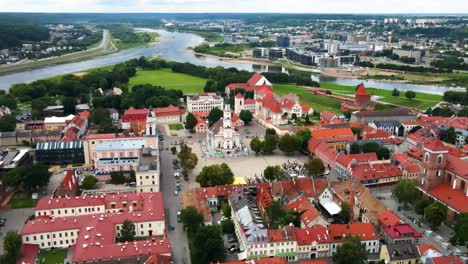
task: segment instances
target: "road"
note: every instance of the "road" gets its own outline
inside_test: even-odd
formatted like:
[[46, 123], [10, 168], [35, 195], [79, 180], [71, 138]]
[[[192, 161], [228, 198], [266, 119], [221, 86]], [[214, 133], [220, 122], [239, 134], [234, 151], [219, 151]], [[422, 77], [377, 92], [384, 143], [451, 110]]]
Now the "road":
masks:
[[175, 189], [176, 180], [173, 176], [173, 169], [172, 160], [177, 157], [172, 154], [170, 150], [166, 150], [166, 148], [170, 149], [170, 144], [178, 139], [177, 138], [171, 137], [161, 125], [159, 128], [164, 136], [164, 140], [160, 142], [160, 162], [161, 166], [160, 185], [160, 190], [163, 194], [164, 200], [165, 213], [167, 222], [167, 226], [171, 225], [175, 226], [175, 230], [170, 231], [167, 227], [168, 236], [171, 242], [173, 253], [173, 262], [176, 264], [190, 264], [190, 259], [187, 238], [183, 228], [182, 224], [177, 222], [177, 212], [181, 210], [181, 197], [180, 193], [177, 197], [174, 193]]
[[0, 216], [6, 218], [7, 220], [4, 227], [0, 227], [0, 255], [3, 255], [4, 252], [3, 247], [3, 242], [6, 234], [8, 230], [16, 230], [17, 232], [21, 232], [23, 228], [25, 222], [28, 217], [34, 214], [34, 208], [26, 208], [22, 209], [0, 209]]
[[79, 61], [92, 58], [98, 56], [112, 53], [118, 51], [117, 47], [112, 43], [111, 39], [111, 35], [109, 30], [103, 30], [103, 36], [100, 44], [96, 47], [82, 51], [78, 52], [71, 53], [56, 57], [52, 57], [33, 61], [28, 61], [21, 63], [0, 66], [0, 74], [17, 71], [22, 71], [35, 68], [58, 64], [66, 63], [70, 62]]

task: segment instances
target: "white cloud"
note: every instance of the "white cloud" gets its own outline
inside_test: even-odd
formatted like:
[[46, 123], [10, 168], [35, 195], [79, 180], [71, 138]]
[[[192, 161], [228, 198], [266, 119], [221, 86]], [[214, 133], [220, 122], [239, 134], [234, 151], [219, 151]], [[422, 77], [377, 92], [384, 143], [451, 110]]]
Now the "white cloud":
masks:
[[18, 1], [0, 0], [0, 11], [5, 12], [145, 12], [149, 13], [154, 12], [241, 12], [259, 13], [266, 12], [291, 13], [468, 13], [468, 0], [448, 0], [444, 1], [438, 0], [229, 0], [132, 0], [22, 0]]

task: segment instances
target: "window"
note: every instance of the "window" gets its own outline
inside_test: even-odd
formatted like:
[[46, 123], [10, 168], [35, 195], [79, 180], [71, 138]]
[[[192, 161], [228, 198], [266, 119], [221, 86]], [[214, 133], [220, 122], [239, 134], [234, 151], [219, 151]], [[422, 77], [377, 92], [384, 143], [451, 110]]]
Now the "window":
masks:
[[150, 222], [149, 225], [150, 229], [152, 226], [152, 224]]
[[40, 239], [42, 240], [43, 239], [43, 235], [40, 235]]
[[27, 235], [25, 238], [26, 242], [29, 242], [29, 237]]
[[439, 166], [442, 162], [443, 156], [441, 155], [439, 155], [437, 159], [437, 163]]
[[429, 161], [429, 154], [427, 153], [426, 152], [425, 157], [424, 159], [426, 163]]
[[54, 238], [57, 236], [54, 234], [51, 236]]

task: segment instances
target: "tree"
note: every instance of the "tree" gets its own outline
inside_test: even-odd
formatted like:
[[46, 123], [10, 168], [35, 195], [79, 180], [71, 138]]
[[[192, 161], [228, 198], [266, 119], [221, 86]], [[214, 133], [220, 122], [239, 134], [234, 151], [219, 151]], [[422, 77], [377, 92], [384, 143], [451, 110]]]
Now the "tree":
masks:
[[48, 166], [41, 164], [30, 164], [32, 165], [21, 166], [13, 169], [9, 171], [4, 175], [3, 182], [6, 185], [15, 188], [23, 188], [24, 190], [33, 192], [42, 187], [46, 186], [50, 178], [50, 174], [48, 170]]
[[400, 95], [400, 91], [395, 88], [392, 92], [392, 96], [399, 97]]
[[424, 209], [424, 218], [427, 223], [434, 229], [435, 229], [446, 219], [447, 215], [447, 206], [437, 201], [436, 201]]
[[454, 245], [456, 245], [467, 246], [468, 240], [468, 213], [462, 213], [458, 218], [454, 228], [454, 235], [451, 237], [450, 242]]
[[368, 142], [363, 145], [362, 146], [362, 152], [365, 153], [373, 153], [371, 152], [377, 153], [380, 147], [378, 143], [374, 142]]
[[307, 149], [307, 147], [308, 143], [311, 138], [311, 133], [309, 129], [302, 129], [298, 131], [297, 131], [295, 136], [296, 136], [300, 143], [302, 147], [302, 149]]
[[431, 204], [432, 203], [428, 200], [423, 198], [421, 199], [420, 199], [415, 203], [415, 207], [414, 209], [417, 214], [423, 215], [424, 213], [425, 208]]
[[362, 128], [358, 127], [351, 127], [351, 129], [354, 135], [356, 135], [359, 140], [362, 139]]
[[263, 176], [270, 181], [279, 180], [283, 177], [285, 173], [283, 169], [278, 165], [274, 166], [268, 166], [264, 169]]
[[277, 148], [279, 140], [279, 136], [276, 134], [267, 134], [265, 137], [263, 149], [263, 153], [268, 154], [270, 154], [274, 152]]
[[180, 151], [177, 155], [177, 156], [180, 161], [183, 176], [187, 178], [191, 171], [195, 168], [198, 163], [198, 158], [194, 152], [193, 154], [191, 149], [188, 145], [181, 141], [180, 146], [181, 150]]
[[388, 159], [390, 158], [390, 150], [388, 148], [384, 147], [380, 147], [376, 154], [377, 154], [377, 156], [379, 160]]
[[11, 132], [15, 130], [16, 124], [16, 118], [12, 115], [4, 115], [4, 116], [0, 118], [0, 132]]
[[299, 147], [296, 140], [289, 134], [285, 134], [279, 139], [278, 146], [279, 150], [280, 150], [286, 154], [288, 155], [292, 153], [297, 150], [298, 150], [298, 146]]
[[265, 137], [268, 135], [277, 135], [276, 130], [271, 128], [267, 128], [265, 131]]
[[355, 143], [352, 143], [350, 146], [350, 154], [356, 154], [360, 153], [361, 149], [360, 151], [360, 147], [359, 144]]
[[414, 99], [416, 97], [416, 93], [412, 91], [408, 91], [406, 92], [405, 93], [405, 97], [406, 97], [410, 100]]
[[135, 226], [131, 221], [127, 219], [123, 222], [120, 233], [118, 239], [119, 242], [127, 242], [134, 241], [135, 235], [136, 235]]
[[92, 175], [88, 175], [86, 176], [85, 176], [81, 183], [81, 188], [85, 190], [94, 189], [96, 188], [96, 184], [98, 181], [98, 179]]
[[344, 202], [342, 203], [341, 204], [341, 210], [338, 214], [334, 216], [333, 222], [336, 224], [346, 224], [350, 222], [351, 214], [351, 209], [348, 203]]
[[221, 228], [223, 233], [233, 233], [235, 228], [233, 223], [232, 220], [228, 219], [223, 219], [221, 223]]
[[21, 235], [16, 232], [17, 231], [9, 230], [5, 235], [3, 248], [4, 248], [5, 256], [7, 260], [11, 261], [11, 263], [16, 263], [16, 261], [19, 257], [20, 255], [20, 251], [22, 243]]
[[333, 254], [332, 259], [334, 263], [339, 264], [363, 264], [367, 263], [368, 253], [364, 244], [361, 243], [359, 236], [348, 236], [342, 244], [337, 246], [336, 252]]
[[418, 191], [416, 187], [416, 183], [414, 180], [406, 179], [402, 179], [393, 187], [392, 191], [398, 203], [404, 204], [402, 205], [407, 208], [408, 203], [411, 203], [417, 199], [418, 195]]
[[321, 160], [317, 158], [312, 158], [305, 163], [304, 166], [307, 170], [309, 174], [310, 175], [314, 176], [315, 175], [321, 174], [325, 171], [325, 167], [322, 161], [323, 160]]
[[219, 226], [213, 225], [208, 226], [202, 226], [193, 236], [190, 240], [190, 247], [191, 263], [196, 264], [215, 263], [224, 262], [226, 255], [226, 250], [224, 246], [224, 240], [223, 240]]
[[214, 186], [232, 184], [234, 181], [234, 175], [228, 165], [224, 163], [220, 164], [222, 165], [216, 164], [212, 165], [203, 167], [201, 171], [197, 177], [196, 176], [196, 181], [203, 187], [210, 187]]
[[204, 221], [203, 216], [194, 206], [187, 206], [187, 207], [181, 210], [181, 220], [184, 229], [188, 234], [190, 236], [196, 233], [197, 230], [202, 226]]
[[75, 108], [77, 104], [77, 98], [68, 96], [63, 98], [62, 102], [64, 109], [64, 114], [66, 115], [75, 114]]
[[444, 142], [445, 141], [451, 144], [455, 144], [456, 142], [457, 135], [456, 134], [454, 127], [449, 127], [446, 132], [445, 135], [446, 133]]
[[196, 123], [197, 125], [197, 120], [194, 114], [190, 112], [189, 112], [186, 117], [185, 124], [185, 128], [189, 130], [189, 131], [193, 131], [195, 127]]
[[213, 108], [209, 113], [208, 117], [207, 117], [209, 124], [209, 126], [211, 126], [219, 120], [220, 120], [221, 117], [223, 117], [223, 111], [221, 109], [217, 108]]
[[266, 208], [266, 213], [268, 217], [269, 225], [270, 228], [274, 229], [291, 224], [297, 227], [301, 226], [300, 216], [305, 211], [299, 211], [285, 210], [281, 205], [280, 201], [272, 201]]
[[231, 216], [231, 208], [228, 202], [226, 201], [224, 201], [221, 205], [221, 211], [223, 215], [224, 216], [228, 218], [232, 217]]
[[250, 143], [250, 146], [252, 150], [253, 151], [257, 154], [261, 152], [263, 150], [264, 146], [264, 141], [262, 141], [257, 137], [256, 137], [252, 139]]
[[252, 111], [246, 110], [241, 110], [239, 114], [239, 118], [243, 121], [245, 125], [247, 125], [253, 120], [253, 116], [251, 112]]
[[304, 124], [307, 125], [311, 125], [312, 123], [310, 120], [309, 114], [307, 112], [304, 120]]
[[121, 184], [125, 183], [125, 177], [123, 173], [124, 172], [118, 171], [114, 171], [110, 173], [111, 181], [112, 184]]

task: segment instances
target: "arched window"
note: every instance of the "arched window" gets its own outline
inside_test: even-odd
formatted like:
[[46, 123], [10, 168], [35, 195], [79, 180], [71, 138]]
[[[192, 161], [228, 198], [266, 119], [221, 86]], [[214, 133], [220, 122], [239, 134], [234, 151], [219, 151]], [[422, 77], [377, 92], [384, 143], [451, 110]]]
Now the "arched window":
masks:
[[437, 158], [437, 164], [440, 165], [442, 164], [443, 156], [441, 155], [440, 154]]
[[429, 155], [427, 152], [425, 155], [425, 162], [427, 163], [429, 160]]

